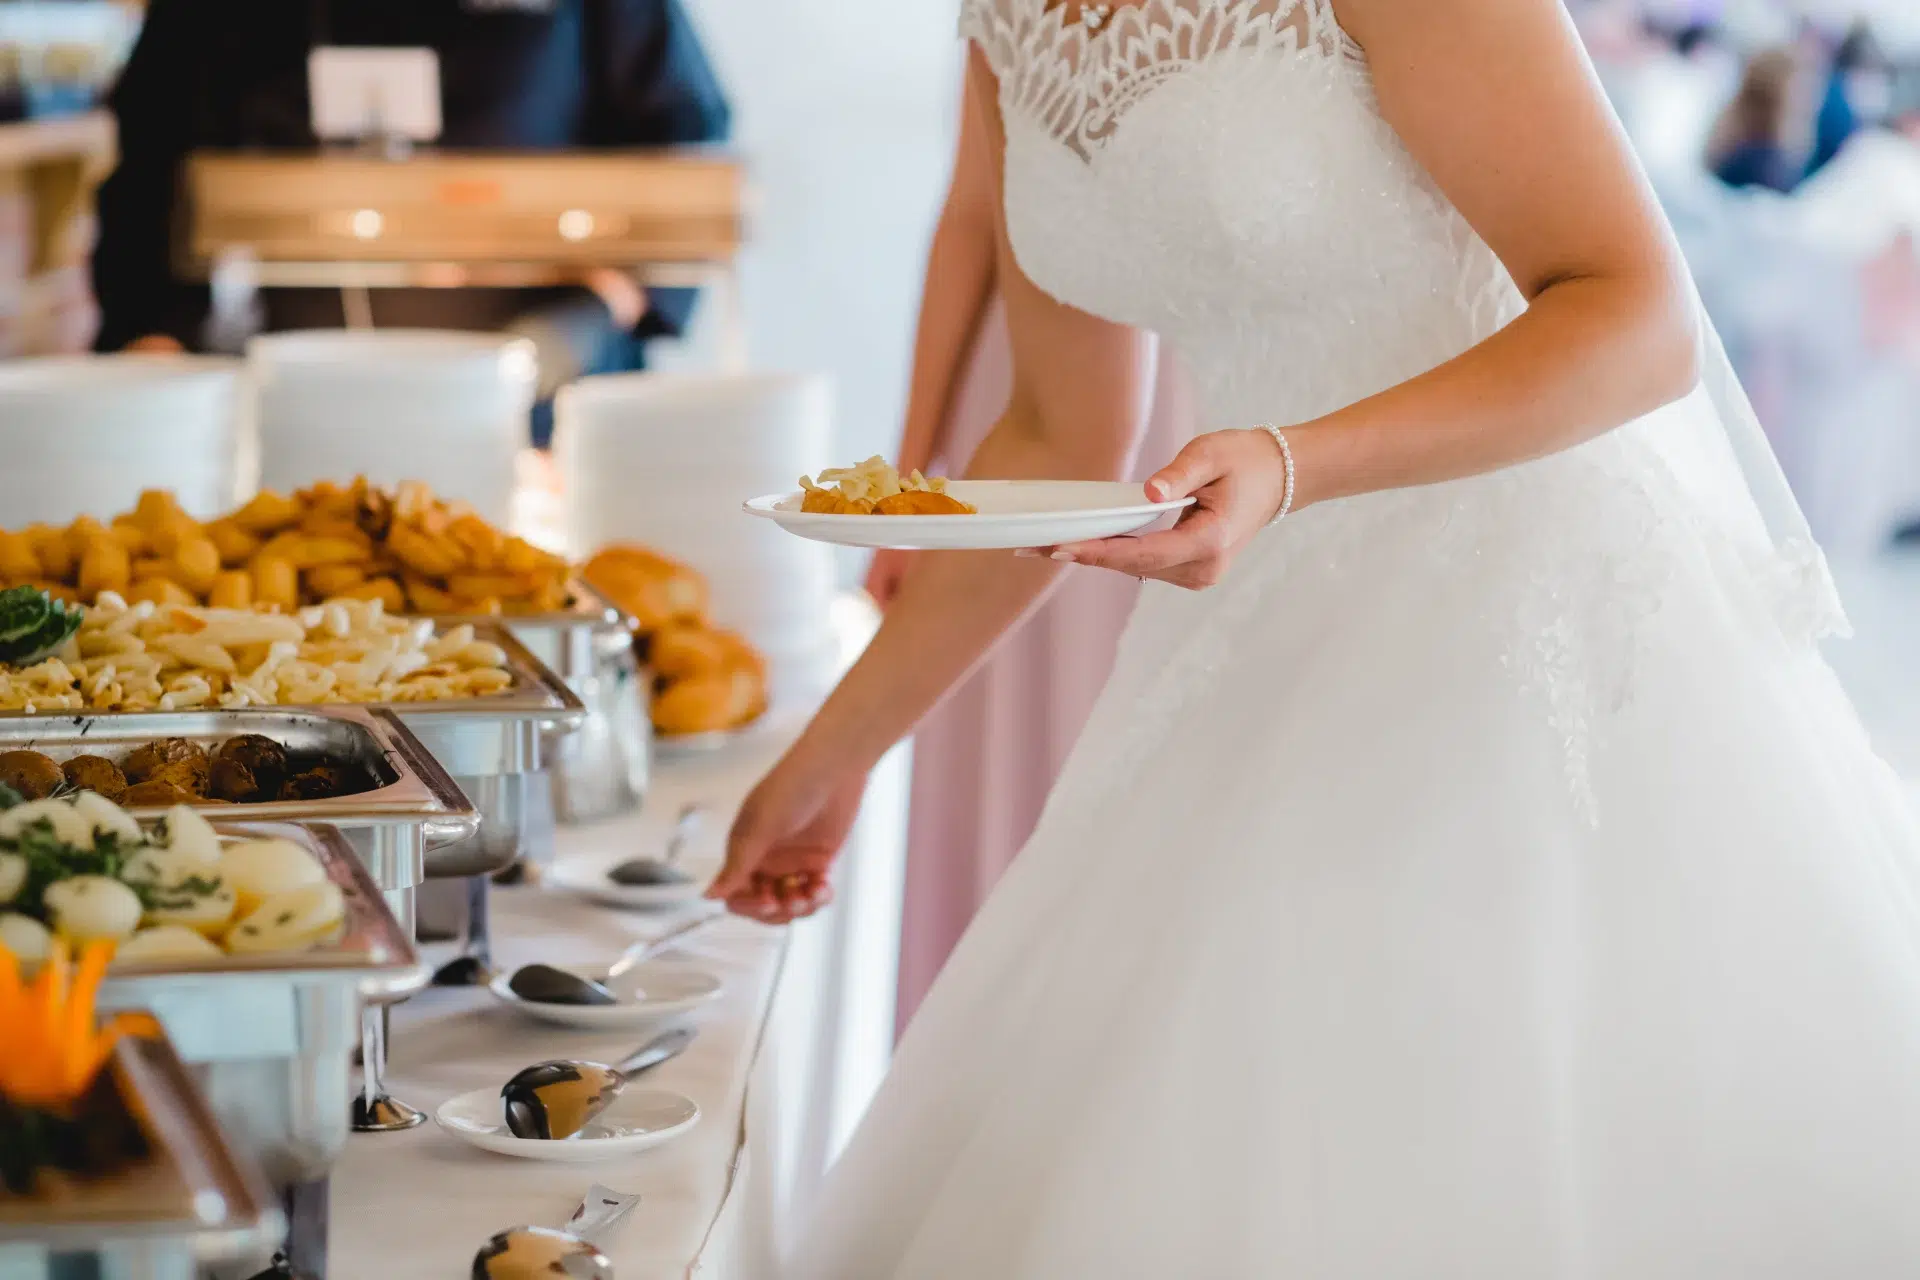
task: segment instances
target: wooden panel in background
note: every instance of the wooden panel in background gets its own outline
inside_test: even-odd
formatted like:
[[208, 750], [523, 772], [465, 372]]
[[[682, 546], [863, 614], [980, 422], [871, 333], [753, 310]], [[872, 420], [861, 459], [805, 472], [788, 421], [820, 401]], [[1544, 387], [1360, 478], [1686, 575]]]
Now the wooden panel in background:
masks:
[[243, 154], [200, 152], [190, 160], [185, 187], [192, 220], [186, 248], [192, 269], [203, 274], [220, 253], [238, 249], [262, 264], [462, 264], [499, 267], [713, 265], [730, 262], [740, 246], [744, 216], [743, 175], [736, 160], [706, 152], [649, 151], [534, 155], [421, 153], [401, 161], [351, 154]]

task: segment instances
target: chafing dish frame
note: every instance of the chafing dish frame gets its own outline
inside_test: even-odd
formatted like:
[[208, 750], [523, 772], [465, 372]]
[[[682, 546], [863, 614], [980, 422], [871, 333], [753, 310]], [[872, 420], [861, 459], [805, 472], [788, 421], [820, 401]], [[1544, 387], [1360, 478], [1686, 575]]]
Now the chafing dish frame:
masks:
[[346, 926], [339, 941], [303, 952], [250, 955], [109, 970], [98, 997], [102, 1010], [147, 1010], [165, 1026], [181, 1057], [197, 1069], [205, 1095], [227, 1135], [255, 1158], [276, 1186], [322, 1178], [343, 1146], [350, 1130], [351, 1052], [362, 1036], [364, 1004], [374, 1019], [382, 1006], [404, 999], [426, 985], [428, 970], [344, 833], [332, 826], [237, 822], [215, 827], [226, 838], [283, 837], [308, 847], [346, 897]]

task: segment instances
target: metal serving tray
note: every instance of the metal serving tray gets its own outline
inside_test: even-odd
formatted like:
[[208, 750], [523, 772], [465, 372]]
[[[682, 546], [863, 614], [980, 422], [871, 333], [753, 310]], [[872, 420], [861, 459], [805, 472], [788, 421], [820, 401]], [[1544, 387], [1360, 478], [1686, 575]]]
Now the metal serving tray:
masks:
[[475, 638], [497, 644], [505, 653], [513, 684], [503, 693], [479, 698], [380, 704], [400, 717], [452, 776], [468, 777], [537, 772], [542, 767], [542, 749], [546, 727], [571, 730], [585, 718], [586, 708], [564, 681], [539, 659], [496, 617], [473, 622]]
[[111, 1063], [127, 1106], [139, 1115], [153, 1149], [148, 1160], [107, 1177], [89, 1180], [54, 1196], [0, 1200], [0, 1280], [50, 1280], [82, 1274], [126, 1277], [191, 1277], [200, 1263], [263, 1263], [285, 1232], [284, 1216], [254, 1163], [231, 1147], [180, 1057], [164, 1035], [123, 1038]]
[[222, 822], [217, 829], [226, 838], [285, 837], [311, 850], [346, 896], [346, 924], [338, 941], [305, 952], [240, 956], [110, 970], [98, 1000], [103, 1009], [149, 1010], [162, 1022], [182, 1058], [196, 1068], [202, 1088], [225, 1134], [279, 1186], [323, 1177], [348, 1137], [351, 1099], [350, 1056], [361, 1037], [361, 1002], [380, 1005], [403, 999], [426, 984], [428, 971], [343, 833], [331, 827]]
[[[302, 756], [316, 756], [357, 766], [374, 782], [373, 789], [329, 799], [236, 804], [208, 801], [194, 806], [212, 814], [254, 822], [326, 822], [343, 828], [404, 822], [425, 826], [430, 844], [464, 838], [478, 825], [470, 806], [444, 769], [396, 715], [386, 709], [339, 705], [316, 708], [265, 708], [58, 715], [0, 721], [0, 750], [35, 750], [63, 763], [77, 755], [94, 754], [117, 760], [140, 745], [166, 738], [186, 738], [210, 749], [240, 735], [261, 735]], [[158, 816], [164, 808], [132, 807], [130, 811], [141, 817]]]
[[566, 680], [592, 673], [598, 649], [630, 640], [636, 621], [582, 579], [569, 581], [570, 604], [562, 610], [532, 614], [466, 615], [435, 615], [433, 620], [441, 629], [464, 624], [476, 626], [505, 626], [540, 661]]
[[[382, 891], [400, 891], [418, 884], [444, 850], [469, 839], [479, 827], [481, 817], [460, 787], [399, 717], [386, 708], [333, 704], [326, 707], [107, 713], [0, 719], [0, 750], [31, 749], [62, 762], [76, 755], [91, 753], [117, 758], [140, 744], [174, 736], [210, 745], [244, 734], [260, 734], [302, 754], [318, 754], [356, 764], [377, 784], [374, 790], [330, 799], [235, 805], [211, 802], [194, 806], [215, 821], [278, 822], [323, 822], [346, 830]], [[163, 809], [133, 808], [136, 817], [157, 818]]]

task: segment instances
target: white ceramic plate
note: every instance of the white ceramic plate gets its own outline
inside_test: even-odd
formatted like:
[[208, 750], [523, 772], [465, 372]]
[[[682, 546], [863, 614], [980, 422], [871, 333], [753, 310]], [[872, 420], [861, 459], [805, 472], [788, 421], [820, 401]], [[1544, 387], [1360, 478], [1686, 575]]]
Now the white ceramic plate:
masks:
[[801, 492], [762, 496], [744, 504], [749, 514], [774, 521], [789, 532], [813, 540], [856, 547], [922, 550], [980, 550], [1042, 547], [1138, 532], [1191, 504], [1193, 499], [1159, 503], [1148, 502], [1142, 485], [1117, 482], [1045, 481], [953, 481], [948, 488], [953, 496], [977, 508], [977, 514], [940, 516], [864, 516], [812, 514], [801, 511]]
[[[582, 1006], [534, 1002], [521, 999], [509, 986], [511, 973], [500, 973], [488, 987], [496, 999], [530, 1017], [556, 1025], [580, 1029], [607, 1030], [639, 1028], [684, 1014], [717, 998], [725, 988], [720, 978], [710, 972], [666, 961], [657, 961], [640, 965], [608, 985], [621, 1002], [613, 1005]], [[593, 967], [561, 965], [554, 967], [586, 977], [594, 976]]]
[[527, 1159], [580, 1163], [637, 1153], [663, 1144], [693, 1128], [700, 1118], [699, 1108], [691, 1099], [671, 1091], [630, 1089], [622, 1093], [599, 1118], [573, 1138], [562, 1140], [521, 1139], [513, 1136], [505, 1124], [500, 1090], [496, 1088], [475, 1090], [449, 1099], [434, 1112], [438, 1127], [481, 1149]]
[[677, 865], [691, 877], [687, 883], [669, 886], [622, 886], [608, 878], [609, 869], [624, 859], [603, 857], [576, 857], [556, 863], [543, 874], [541, 883], [544, 888], [577, 895], [601, 905], [638, 910], [658, 910], [686, 905], [699, 899], [722, 865], [720, 858], [704, 855], [685, 855]]

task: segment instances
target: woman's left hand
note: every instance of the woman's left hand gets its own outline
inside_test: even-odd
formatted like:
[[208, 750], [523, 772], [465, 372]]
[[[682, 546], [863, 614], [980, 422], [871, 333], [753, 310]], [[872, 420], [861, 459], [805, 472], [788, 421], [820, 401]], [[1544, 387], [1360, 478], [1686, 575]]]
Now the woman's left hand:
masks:
[[1113, 570], [1143, 579], [1152, 578], [1196, 591], [1220, 583], [1232, 561], [1278, 512], [1286, 493], [1286, 463], [1279, 445], [1266, 430], [1222, 430], [1197, 437], [1168, 465], [1146, 482], [1147, 496], [1157, 503], [1191, 496], [1197, 500], [1172, 528], [1158, 532], [1079, 543], [1017, 554], [1050, 555], [1053, 559]]

